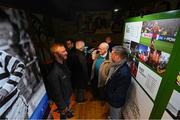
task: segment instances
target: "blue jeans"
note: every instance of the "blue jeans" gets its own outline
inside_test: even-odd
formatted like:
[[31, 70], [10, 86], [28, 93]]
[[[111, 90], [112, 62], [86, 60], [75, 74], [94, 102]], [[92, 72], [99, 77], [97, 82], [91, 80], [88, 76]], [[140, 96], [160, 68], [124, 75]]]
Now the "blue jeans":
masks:
[[110, 111], [109, 115], [111, 120], [112, 119], [122, 119], [121, 112], [121, 106], [120, 108], [116, 108], [112, 106], [109, 104]]

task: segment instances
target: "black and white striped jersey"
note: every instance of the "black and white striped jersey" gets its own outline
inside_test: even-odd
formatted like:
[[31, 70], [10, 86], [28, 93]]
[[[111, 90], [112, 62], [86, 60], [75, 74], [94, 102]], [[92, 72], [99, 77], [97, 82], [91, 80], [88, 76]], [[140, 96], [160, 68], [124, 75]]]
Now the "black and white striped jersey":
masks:
[[14, 57], [3, 51], [0, 51], [0, 88], [6, 89], [9, 93], [15, 88], [17, 87], [17, 85], [19, 82], [24, 73], [25, 65], [18, 59]]

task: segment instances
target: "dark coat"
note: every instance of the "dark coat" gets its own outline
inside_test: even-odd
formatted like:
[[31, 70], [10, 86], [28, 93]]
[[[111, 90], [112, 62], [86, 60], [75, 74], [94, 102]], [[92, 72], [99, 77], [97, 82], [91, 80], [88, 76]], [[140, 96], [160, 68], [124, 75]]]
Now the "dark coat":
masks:
[[69, 70], [65, 64], [60, 64], [56, 62], [54, 62], [53, 66], [47, 78], [49, 89], [50, 87], [50, 91], [52, 98], [52, 100], [55, 102], [59, 109], [64, 109], [67, 105], [65, 101], [68, 101], [66, 100], [70, 99], [71, 93], [72, 95], [72, 90], [70, 78], [71, 78], [71, 74]]
[[[68, 67], [71, 72], [73, 71], [72, 65], [73, 63], [73, 58], [75, 54], [76, 50], [74, 47], [72, 48], [68, 51], [68, 57], [67, 55], [68, 59], [67, 57], [67, 63]], [[75, 82], [74, 84], [75, 80], [74, 82], [72, 78], [71, 79], [72, 87], [74, 90], [75, 86]]]
[[105, 95], [107, 100], [110, 105], [116, 108], [122, 107], [125, 103], [126, 96], [127, 94], [128, 88], [130, 85], [131, 81], [131, 77], [130, 70], [127, 64], [128, 63], [125, 63], [115, 71], [109, 79], [105, 87]]
[[75, 55], [74, 53], [72, 64], [71, 62], [72, 67], [71, 65], [72, 71], [72, 80], [75, 86], [75, 88], [82, 88], [82, 89], [86, 88], [87, 84], [89, 80], [88, 71], [87, 65], [87, 61], [85, 56], [84, 53], [78, 50], [76, 50]]
[[108, 45], [109, 45], [109, 49], [107, 49], [111, 52], [112, 52], [112, 48], [117, 45], [113, 44], [115, 43], [110, 42]]
[[72, 72], [72, 68], [73, 56], [75, 55], [76, 49], [74, 47], [72, 48], [68, 51], [68, 57], [67, 55], [68, 59], [67, 57], [67, 63], [68, 67]]

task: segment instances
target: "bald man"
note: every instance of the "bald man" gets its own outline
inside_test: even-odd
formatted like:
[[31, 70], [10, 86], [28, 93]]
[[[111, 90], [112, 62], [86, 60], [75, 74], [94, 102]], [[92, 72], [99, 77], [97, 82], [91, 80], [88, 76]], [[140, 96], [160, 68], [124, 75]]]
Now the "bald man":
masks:
[[75, 99], [77, 103], [83, 103], [85, 101], [84, 94], [85, 90], [87, 86], [87, 84], [89, 80], [88, 73], [87, 62], [84, 51], [85, 44], [82, 40], [78, 40], [75, 45], [76, 49], [75, 54], [73, 57], [72, 68], [72, 80], [74, 84], [75, 88]]
[[109, 50], [109, 45], [105, 42], [101, 43], [98, 47], [98, 50], [97, 50], [99, 53], [95, 59], [92, 66], [91, 79], [92, 90], [94, 98], [98, 98], [103, 99], [103, 95], [99, 92], [97, 91], [101, 91], [97, 88], [104, 87], [99, 84], [103, 77], [101, 73], [102, 71], [99, 70], [102, 69], [103, 65], [102, 67], [102, 63], [106, 60], [109, 60], [109, 53], [108, 48]]
[[47, 78], [50, 89], [52, 95], [52, 99], [55, 103], [60, 113], [60, 118], [62, 119], [66, 119], [66, 117], [72, 117], [72, 114], [70, 108], [69, 110], [70, 101], [70, 97], [72, 93], [72, 91], [70, 79], [71, 79], [70, 77], [71, 75], [69, 70], [65, 64], [64, 63], [67, 58], [67, 52], [64, 46], [65, 45], [55, 43], [55, 44], [52, 45], [50, 51], [51, 49], [51, 52], [54, 57], [54, 61], [52, 69], [51, 69], [49, 74]]

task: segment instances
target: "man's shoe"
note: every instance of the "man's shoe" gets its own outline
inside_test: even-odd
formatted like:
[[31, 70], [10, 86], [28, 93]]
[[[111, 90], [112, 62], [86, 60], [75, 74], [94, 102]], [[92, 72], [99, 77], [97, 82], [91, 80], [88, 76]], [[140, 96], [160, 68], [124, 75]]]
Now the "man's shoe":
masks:
[[73, 111], [69, 111], [66, 113], [67, 117], [68, 118], [72, 118], [74, 116], [72, 112]]
[[65, 113], [61, 113], [60, 115], [60, 119], [66, 119], [66, 114]]

